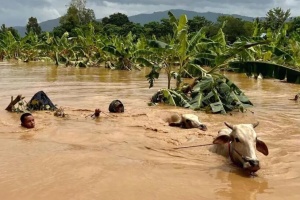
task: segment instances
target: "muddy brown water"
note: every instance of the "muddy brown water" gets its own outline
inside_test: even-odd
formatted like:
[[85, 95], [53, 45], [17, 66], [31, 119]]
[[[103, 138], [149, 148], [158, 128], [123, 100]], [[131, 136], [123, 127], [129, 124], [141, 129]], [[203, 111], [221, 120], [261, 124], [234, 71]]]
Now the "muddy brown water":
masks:
[[[300, 86], [281, 82], [276, 80], [252, 80], [241, 74], [227, 74], [245, 93], [255, 105], [245, 113], [234, 112], [230, 115], [217, 115], [166, 106], [149, 107], [147, 103], [149, 99], [158, 89], [166, 86], [166, 76], [162, 74], [155, 82], [155, 87], [150, 89], [145, 79], [146, 71], [129, 72], [125, 71], [113, 71], [102, 68], [90, 68], [84, 69], [59, 67], [43, 64], [18, 64], [0, 63], [0, 70], [0, 161], [0, 199], [47, 199], [106, 199], [110, 200], [121, 199], [131, 200], [140, 199], [148, 200], [159, 199], [269, 199], [300, 199], [300, 134], [300, 103], [289, 100], [300, 91]], [[259, 121], [260, 125], [256, 128], [259, 138], [267, 143], [270, 152], [268, 157], [257, 152], [262, 166], [255, 177], [251, 177], [232, 165], [229, 159], [210, 152], [208, 147], [202, 147], [174, 150], [169, 149], [182, 146], [211, 143], [218, 130], [224, 127], [224, 120], [233, 124]], [[4, 108], [8, 105], [11, 96], [22, 94], [28, 102], [38, 90], [44, 90], [55, 104], [64, 108], [68, 115], [65, 119], [55, 117], [52, 112], [35, 112], [36, 126], [33, 130], [26, 130], [20, 127], [19, 114], [6, 112]], [[206, 132], [195, 129], [185, 130], [168, 126], [165, 120], [173, 112], [182, 113], [194, 113], [209, 126]], [[125, 104], [125, 113], [117, 114], [101, 115], [100, 119], [94, 120], [86, 116], [93, 113], [94, 108], [99, 108], [108, 113], [108, 104], [115, 99], [119, 99]]]

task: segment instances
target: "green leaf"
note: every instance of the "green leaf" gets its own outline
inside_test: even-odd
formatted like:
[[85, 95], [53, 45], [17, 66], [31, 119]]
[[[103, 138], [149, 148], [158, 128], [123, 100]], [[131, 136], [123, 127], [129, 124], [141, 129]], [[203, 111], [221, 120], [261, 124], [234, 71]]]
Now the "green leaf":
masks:
[[109, 45], [110, 46], [106, 46], [102, 48], [102, 50], [107, 52], [117, 57], [122, 57], [122, 53], [117, 50], [115, 46]]
[[179, 92], [179, 91], [172, 90], [170, 89], [169, 91], [172, 95], [174, 100], [175, 100], [176, 105], [187, 108], [191, 107], [190, 106], [190, 105], [188, 101], [189, 101], [188, 97], [184, 94]]
[[213, 113], [219, 113], [220, 112], [225, 114], [226, 113], [223, 106], [221, 102], [214, 102], [216, 103], [211, 103], [210, 106]]
[[194, 96], [193, 94], [195, 93], [204, 92], [206, 93], [207, 91], [211, 91], [211, 90], [213, 86], [213, 82], [214, 82], [212, 77], [208, 76], [204, 76], [192, 89], [192, 96]]
[[168, 13], [169, 19], [171, 24], [176, 23], [177, 25], [177, 20], [174, 14], [170, 11]]
[[149, 88], [153, 87], [154, 85], [155, 78], [156, 79], [160, 78], [159, 77], [159, 70], [160, 68], [156, 66], [153, 66], [152, 69], [149, 74], [145, 76], [147, 79], [149, 83]]
[[187, 16], [185, 15], [181, 15], [179, 19], [178, 26], [177, 31], [178, 29], [178, 33], [182, 31], [182, 30], [186, 30], [187, 26], [187, 21], [188, 23]]
[[182, 30], [181, 30], [179, 34], [179, 42], [180, 46], [178, 52], [180, 57], [182, 61], [186, 59], [185, 58], [187, 53], [188, 44], [187, 31], [186, 29]]
[[176, 106], [177, 105], [171, 93], [170, 94], [170, 90], [166, 89], [163, 89], [162, 91], [163, 95], [166, 100], [165, 102], [169, 104], [170, 105]]
[[203, 93], [199, 92], [190, 102], [189, 100], [189, 104], [190, 104], [192, 109], [196, 110], [200, 110], [203, 106], [202, 99], [203, 101]]

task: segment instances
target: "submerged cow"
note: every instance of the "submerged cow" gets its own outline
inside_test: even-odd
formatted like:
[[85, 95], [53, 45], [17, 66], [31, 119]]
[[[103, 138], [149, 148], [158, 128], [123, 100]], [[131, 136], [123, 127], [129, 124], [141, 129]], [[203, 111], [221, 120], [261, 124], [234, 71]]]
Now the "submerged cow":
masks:
[[256, 150], [257, 150], [267, 156], [268, 154], [268, 148], [266, 144], [262, 141], [257, 138], [257, 135], [254, 129], [258, 124], [258, 122], [254, 124], [247, 124], [231, 125], [225, 122], [225, 125], [230, 129], [223, 129], [219, 131], [218, 136], [214, 139], [213, 143], [218, 145], [215, 145], [215, 152], [225, 156], [229, 156], [233, 163], [252, 173], [260, 169], [259, 161], [256, 155]]
[[188, 129], [191, 128], [198, 128], [201, 130], [206, 131], [207, 129], [206, 125], [199, 121], [199, 117], [193, 114], [183, 114], [181, 115], [177, 114], [173, 114], [168, 120], [170, 126], [175, 126]]

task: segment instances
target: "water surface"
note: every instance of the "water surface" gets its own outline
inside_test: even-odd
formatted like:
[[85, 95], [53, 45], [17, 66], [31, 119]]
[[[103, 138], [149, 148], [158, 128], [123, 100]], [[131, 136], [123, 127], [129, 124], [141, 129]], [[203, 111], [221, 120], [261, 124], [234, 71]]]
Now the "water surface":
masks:
[[[255, 106], [246, 113], [233, 112], [229, 115], [217, 115], [166, 106], [147, 107], [148, 99], [160, 88], [167, 86], [166, 77], [163, 73], [155, 83], [155, 87], [150, 89], [145, 77], [147, 71], [114, 71], [101, 68], [89, 68], [85, 69], [58, 67], [45, 64], [16, 64], [0, 63], [0, 70], [0, 145], [0, 199], [105, 199], [111, 200], [120, 199], [141, 199], [145, 200], [162, 199], [223, 199], [300, 199], [300, 155], [299, 151], [300, 103], [289, 100], [300, 91], [300, 86], [273, 80], [252, 80], [241, 74], [225, 74], [243, 90]], [[233, 124], [259, 122], [260, 124], [256, 129], [260, 139], [267, 143], [269, 150], [269, 157], [257, 153], [262, 166], [256, 177], [250, 177], [231, 164], [229, 159], [210, 152], [208, 147], [173, 150], [167, 150], [179, 146], [211, 143], [218, 130], [224, 127], [224, 120]], [[35, 112], [36, 128], [32, 130], [26, 130], [20, 127], [19, 114], [6, 112], [4, 108], [8, 105], [11, 96], [22, 94], [27, 101], [39, 90], [45, 91], [54, 103], [64, 108], [68, 115], [65, 119], [54, 117], [52, 112]], [[168, 126], [165, 120], [173, 112], [184, 113], [194, 113], [207, 124], [209, 130], [205, 132], [195, 129], [185, 130]], [[109, 103], [115, 99], [119, 99], [125, 104], [125, 113], [117, 114], [101, 115], [100, 119], [94, 120], [86, 116], [93, 113], [94, 108], [99, 108], [108, 114]]]

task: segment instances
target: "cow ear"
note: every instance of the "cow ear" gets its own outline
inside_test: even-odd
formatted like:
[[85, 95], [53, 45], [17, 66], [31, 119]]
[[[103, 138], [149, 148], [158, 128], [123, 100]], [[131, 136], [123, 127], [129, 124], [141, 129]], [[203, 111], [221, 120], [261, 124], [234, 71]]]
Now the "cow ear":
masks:
[[213, 144], [224, 144], [230, 142], [231, 138], [229, 135], [219, 135], [218, 137], [214, 139]]
[[267, 145], [262, 141], [258, 139], [257, 138], [256, 145], [256, 149], [260, 152], [267, 156], [269, 154]]

